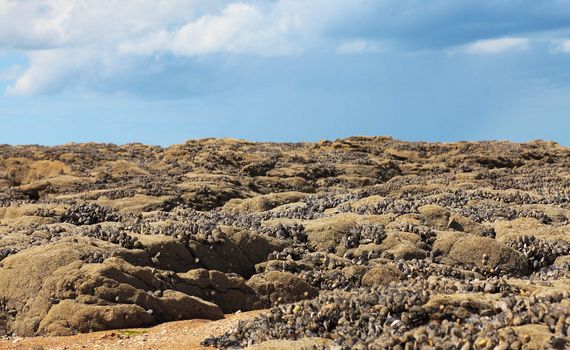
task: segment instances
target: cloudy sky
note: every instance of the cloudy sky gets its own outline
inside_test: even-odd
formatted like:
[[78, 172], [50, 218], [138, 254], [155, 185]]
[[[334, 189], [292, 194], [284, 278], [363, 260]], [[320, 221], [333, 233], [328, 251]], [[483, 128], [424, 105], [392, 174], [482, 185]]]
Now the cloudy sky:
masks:
[[200, 137], [228, 137], [276, 141], [333, 139], [353, 135], [390, 135], [400, 139], [436, 141], [506, 139], [517, 141], [552, 139], [570, 147], [570, 0], [265, 0], [243, 1], [199, 0], [0, 0], [0, 143], [62, 144], [70, 141], [137, 142], [166, 145]]

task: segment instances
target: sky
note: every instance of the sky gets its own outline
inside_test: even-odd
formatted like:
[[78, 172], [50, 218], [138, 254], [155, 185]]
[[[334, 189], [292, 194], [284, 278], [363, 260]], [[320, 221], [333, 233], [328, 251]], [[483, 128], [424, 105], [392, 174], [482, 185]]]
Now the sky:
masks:
[[360, 135], [385, 135], [412, 141], [510, 140], [520, 142], [537, 139], [552, 140], [570, 147], [570, 0], [255, 0], [251, 1], [201, 0], [0, 0], [0, 144], [61, 144], [71, 142], [145, 143], [165, 146], [203, 137], [227, 137], [263, 141], [314, 141]]

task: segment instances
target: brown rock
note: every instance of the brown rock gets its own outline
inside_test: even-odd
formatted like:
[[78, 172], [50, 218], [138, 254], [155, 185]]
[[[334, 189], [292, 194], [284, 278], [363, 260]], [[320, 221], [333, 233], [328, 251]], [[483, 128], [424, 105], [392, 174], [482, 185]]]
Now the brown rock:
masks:
[[425, 205], [418, 209], [420, 213], [424, 218], [426, 224], [437, 229], [441, 230], [446, 228], [449, 222], [451, 214], [449, 210], [437, 205]]
[[[529, 270], [528, 264], [523, 254], [512, 249], [494, 239], [470, 235], [451, 233], [439, 233], [433, 247], [434, 251], [443, 254], [444, 258], [443, 262], [450, 265], [460, 264], [461, 265], [473, 265], [485, 270], [498, 268], [504, 271], [521, 274], [527, 274]], [[482, 257], [486, 255], [486, 260]]]
[[175, 285], [175, 289], [189, 295], [196, 296], [200, 298], [214, 303], [220, 307], [224, 313], [232, 313], [238, 311], [248, 311], [258, 308], [259, 298], [242, 277], [236, 274], [218, 272], [220, 271], [201, 269], [195, 269], [186, 273], [178, 274], [179, 280]]
[[258, 196], [253, 198], [242, 200], [236, 205], [232, 205], [231, 201], [226, 204], [223, 209], [243, 213], [251, 213], [267, 211], [282, 205], [300, 201], [308, 195], [300, 192], [282, 192], [280, 193], [276, 193]]
[[[113, 249], [115, 255], [120, 256], [124, 250], [102, 242], [94, 241], [91, 245], [85, 238], [76, 243], [70, 240], [43, 247], [33, 248], [11, 256], [4, 260], [4, 268], [0, 269], [0, 296], [9, 308], [15, 310], [15, 317], [6, 324], [7, 329], [19, 335], [32, 335], [38, 332], [50, 332], [50, 334], [68, 334], [72, 332], [85, 330], [83, 325], [73, 323], [72, 321], [83, 322], [90, 312], [94, 312], [94, 318], [87, 323], [96, 330], [107, 325], [107, 329], [122, 325], [135, 325], [170, 321], [179, 319], [198, 318], [216, 319], [223, 318], [223, 313], [216, 305], [195, 297], [174, 291], [167, 291], [173, 284], [156, 276], [151, 269], [134, 266], [118, 257], [107, 258], [102, 264], [85, 264], [81, 259], [87, 252], [103, 254]], [[54, 310], [50, 317], [44, 322], [42, 327], [38, 327], [58, 302], [65, 300], [70, 302]], [[114, 315], [126, 315], [140, 320], [123, 323]], [[150, 311], [152, 317], [139, 318], [140, 310]], [[111, 307], [105, 309], [94, 309], [85, 306], [94, 304]], [[78, 314], [78, 318], [71, 318], [65, 315], [72, 309], [69, 315]], [[159, 295], [152, 295], [156, 290], [165, 290]], [[123, 304], [131, 305], [128, 307], [112, 308]]]
[[293, 274], [286, 272], [271, 271], [255, 275], [247, 281], [247, 285], [253, 289], [265, 305], [269, 306], [277, 304], [289, 303], [305, 299], [313, 298], [318, 295], [318, 290], [308, 284]]
[[404, 276], [400, 270], [396, 266], [392, 264], [382, 264], [374, 267], [363, 276], [362, 281], [363, 285], [371, 287], [381, 285], [385, 285], [402, 280]]
[[71, 300], [65, 300], [52, 307], [46, 316], [41, 321], [38, 328], [38, 333], [49, 335], [71, 335], [77, 333], [81, 333], [111, 329], [141, 327], [152, 325], [154, 321], [151, 315], [142, 308], [136, 305], [109, 305], [105, 306], [97, 305], [89, 305], [75, 302]]

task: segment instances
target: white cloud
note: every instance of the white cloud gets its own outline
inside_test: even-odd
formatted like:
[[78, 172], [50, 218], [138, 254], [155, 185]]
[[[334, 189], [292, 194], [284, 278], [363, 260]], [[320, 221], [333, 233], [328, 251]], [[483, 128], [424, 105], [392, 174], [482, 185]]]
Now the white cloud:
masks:
[[188, 57], [219, 53], [270, 55], [286, 55], [297, 54], [321, 45], [324, 32], [337, 21], [342, 21], [353, 12], [361, 8], [366, 1], [351, 3], [341, 0], [302, 0], [280, 0], [263, 6], [258, 3], [237, 2], [228, 4], [218, 14], [206, 14], [171, 31], [163, 30], [153, 32], [142, 38], [137, 38], [121, 43], [120, 48], [121, 53], [136, 54], [169, 53]]
[[259, 7], [243, 3], [229, 4], [219, 15], [206, 15], [187, 23], [174, 31], [161, 31], [153, 33], [141, 40], [121, 44], [120, 49], [123, 53], [147, 54], [164, 52], [184, 56], [196, 56], [217, 53], [233, 53], [271, 55], [278, 55], [289, 54], [295, 51], [295, 46], [301, 51], [303, 43], [295, 42], [288, 40], [290, 35], [303, 30], [303, 24], [299, 18], [294, 16], [289, 17], [284, 14], [264, 13]]
[[565, 39], [556, 43], [554, 50], [554, 52], [566, 53], [570, 53], [570, 39]]
[[20, 73], [5, 93], [12, 95], [30, 95], [56, 92], [66, 88], [97, 83], [110, 76], [109, 72], [114, 72], [123, 67], [126, 60], [117, 53], [117, 45], [123, 40], [171, 25], [178, 22], [189, 20], [194, 14], [194, 0], [123, 0], [119, 2], [107, 0], [28, 0], [24, 1], [0, 0], [0, 48], [24, 53], [28, 59], [28, 67]]
[[386, 50], [381, 43], [374, 40], [370, 40], [357, 39], [353, 40], [342, 42], [336, 49], [337, 54], [353, 54], [376, 53]]
[[265, 22], [266, 18], [259, 8], [252, 5], [238, 3], [227, 6], [219, 16], [206, 16], [185, 25], [176, 32], [172, 41], [172, 51], [178, 54], [192, 56], [211, 53], [226, 52], [236, 52], [241, 53], [255, 51], [262, 53], [272, 50], [264, 40], [268, 33], [261, 29], [270, 30], [274, 29]]
[[161, 54], [191, 57], [216, 54], [292, 55], [323, 46], [324, 33], [336, 23], [344, 21], [367, 6], [371, 0], [357, 0], [350, 2], [343, 0], [285, 0], [269, 1], [255, 0], [242, 2], [222, 0], [28, 0], [24, 1], [0, 0], [0, 48], [26, 53], [30, 65], [6, 91], [13, 95], [29, 95], [53, 92], [72, 86], [78, 86], [101, 82], [109, 76], [106, 72], [133, 69], [126, 64], [131, 57], [147, 57], [152, 65], [155, 56]]
[[43, 48], [59, 44], [63, 42], [65, 36], [63, 24], [70, 9], [71, 2], [49, 0], [44, 3], [36, 0], [22, 1], [13, 1], [9, 0], [0, 2], [0, 44], [2, 47], [31, 49], [36, 48]]
[[[27, 55], [29, 64], [14, 81], [8, 92], [17, 95], [41, 94], [79, 86], [102, 86], [117, 73], [133, 77], [138, 76], [141, 65], [133, 66], [128, 62], [147, 60], [146, 70], [161, 69], [162, 60], [174, 57], [184, 66], [184, 57], [193, 58], [209, 55], [237, 54], [271, 56], [295, 55], [318, 50], [340, 54], [373, 53], [392, 49], [384, 43], [398, 44], [423, 40], [437, 42], [442, 31], [437, 29], [431, 34], [424, 28], [432, 28], [442, 18], [462, 18], [471, 7], [463, 4], [454, 5], [450, 11], [446, 1], [438, 6], [392, 0], [95, 0], [0, 0], [0, 50], [16, 51]], [[476, 41], [470, 44], [451, 49], [449, 53], [490, 54], [527, 49], [530, 41], [525, 38], [506, 37], [498, 39]], [[375, 33], [382, 41], [358, 39]], [[449, 20], [441, 25], [454, 28], [455, 20]], [[340, 42], [349, 35], [357, 39]], [[442, 45], [456, 45], [456, 41]], [[497, 36], [504, 35], [497, 30]]]
[[281, 50], [280, 45], [305, 50], [316, 44], [335, 23], [346, 21], [368, 8], [374, 0], [277, 0], [273, 1], [263, 0], [236, 1], [220, 0], [46, 0], [0, 0], [0, 47], [24, 50], [38, 50], [68, 47], [94, 48], [144, 54], [168, 51], [178, 54], [191, 56], [221, 52], [265, 54], [288, 54], [289, 50]]
[[529, 45], [529, 39], [525, 38], [511, 37], [501, 38], [484, 40], [480, 40], [463, 46], [452, 51], [452, 53], [461, 52], [471, 54], [497, 54], [514, 51], [522, 51], [528, 49]]
[[0, 5], [0, 46], [18, 49], [41, 49], [58, 48], [66, 46], [96, 46], [107, 45], [111, 46], [119, 41], [190, 20], [195, 17], [197, 11], [206, 11], [219, 8], [221, 1], [212, 0], [208, 2], [193, 0], [124, 0], [120, 1], [102, 0], [1, 0]]
[[94, 87], [105, 81], [112, 80], [114, 75], [130, 66], [124, 57], [122, 60], [112, 53], [80, 48], [60, 48], [56, 49], [37, 50], [28, 53], [29, 66], [19, 74], [11, 86], [7, 87], [6, 94], [13, 96], [23, 96], [54, 93], [69, 88], [80, 90], [89, 90], [89, 86]]

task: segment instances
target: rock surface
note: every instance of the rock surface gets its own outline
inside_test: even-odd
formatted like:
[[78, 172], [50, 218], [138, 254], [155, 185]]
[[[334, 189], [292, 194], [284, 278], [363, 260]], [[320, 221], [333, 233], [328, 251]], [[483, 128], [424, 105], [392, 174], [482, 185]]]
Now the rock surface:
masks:
[[166, 148], [142, 145], [74, 144], [53, 147], [0, 145], [0, 336], [64, 335], [118, 328], [154, 326], [166, 322], [191, 319], [220, 319], [229, 313], [266, 308], [271, 309], [255, 319], [244, 320], [233, 331], [203, 340], [203, 345], [271, 348], [424, 348], [434, 344], [441, 349], [562, 348], [569, 342], [570, 250], [570, 150], [552, 142], [410, 143], [383, 137], [356, 137], [316, 143], [261, 143], [224, 139], [195, 140]]

